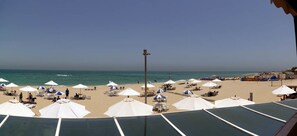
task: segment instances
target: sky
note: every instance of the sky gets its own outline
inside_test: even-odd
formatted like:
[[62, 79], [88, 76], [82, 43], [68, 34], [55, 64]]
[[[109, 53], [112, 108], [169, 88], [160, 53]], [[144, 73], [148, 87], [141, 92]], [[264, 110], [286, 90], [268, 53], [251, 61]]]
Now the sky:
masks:
[[296, 56], [293, 17], [284, 13], [282, 9], [276, 7], [267, 0], [230, 0], [226, 1], [216, 0], [87, 0], [0, 0], [0, 69], [30, 69], [53, 70], [144, 70], [144, 62], [143, 49], [147, 49], [151, 55], [147, 56], [148, 64], [148, 70], [157, 71], [261, 71], [284, 70], [296, 65]]

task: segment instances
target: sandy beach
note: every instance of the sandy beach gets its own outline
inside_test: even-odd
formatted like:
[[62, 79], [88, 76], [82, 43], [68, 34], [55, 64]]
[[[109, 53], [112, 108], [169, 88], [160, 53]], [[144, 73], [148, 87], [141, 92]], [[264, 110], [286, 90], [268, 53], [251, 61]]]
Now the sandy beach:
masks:
[[[219, 95], [212, 97], [202, 97], [212, 102], [218, 100], [234, 96], [235, 95], [244, 99], [248, 99], [251, 92], [253, 93], [253, 101], [257, 103], [263, 103], [275, 101], [279, 101], [280, 98], [272, 94], [273, 90], [281, 86], [281, 81], [274, 81], [272, 87], [270, 81], [262, 82], [243, 82], [238, 80], [231, 81], [225, 81], [217, 83], [223, 87], [219, 89], [211, 89], [214, 90], [219, 91]], [[96, 90], [82, 90], [83, 95], [91, 96], [91, 100], [73, 100], [73, 101], [86, 106], [86, 110], [87, 108], [91, 113], [84, 117], [91, 118], [104, 118], [109, 116], [104, 114], [110, 106], [124, 99], [126, 96], [115, 96], [111, 97], [105, 94], [104, 93], [110, 89], [105, 85], [99, 85], [101, 86], [96, 86]], [[186, 96], [180, 95], [184, 90], [189, 89], [193, 89], [194, 87], [189, 88], [185, 88], [185, 85], [174, 84], [173, 86], [176, 87], [176, 90], [164, 92], [163, 95], [167, 96], [167, 103], [169, 106], [169, 111], [163, 113], [174, 112], [178, 112], [182, 111], [175, 108], [172, 104], [184, 98]], [[37, 97], [36, 101], [37, 103], [36, 107], [32, 109], [36, 116], [40, 116], [39, 110], [45, 107], [50, 104], [52, 104], [51, 100], [44, 99], [43, 97]], [[56, 86], [55, 88], [60, 91], [65, 91], [67, 87], [71, 91], [69, 96], [73, 96], [81, 90], [75, 89], [70, 86]], [[141, 89], [142, 84], [123, 84], [119, 87], [131, 88], [141, 93], [145, 91]], [[209, 91], [209, 88], [201, 86], [204, 83], [208, 81], [203, 81], [197, 84], [198, 88], [199, 86], [203, 89], [200, 91], [192, 91], [199, 96]], [[0, 95], [0, 104], [14, 98], [12, 97], [14, 96]], [[153, 106], [156, 103], [153, 101], [153, 97], [148, 97], [148, 104]], [[144, 102], [144, 97], [133, 96], [132, 98], [142, 102]], [[297, 81], [293, 80], [284, 80], [282, 84], [291, 84]], [[155, 83], [155, 88], [152, 90], [158, 90], [164, 83]], [[12, 89], [17, 90], [18, 95], [20, 93], [19, 88], [24, 87], [22, 86]], [[28, 97], [28, 94], [23, 92], [23, 96], [24, 98]], [[94, 88], [94, 86], [89, 86], [90, 88]], [[11, 88], [6, 88], [9, 90]], [[154, 114], [159, 114], [158, 112]], [[37, 87], [38, 86], [32, 86]], [[15, 98], [18, 99], [18, 97]]]

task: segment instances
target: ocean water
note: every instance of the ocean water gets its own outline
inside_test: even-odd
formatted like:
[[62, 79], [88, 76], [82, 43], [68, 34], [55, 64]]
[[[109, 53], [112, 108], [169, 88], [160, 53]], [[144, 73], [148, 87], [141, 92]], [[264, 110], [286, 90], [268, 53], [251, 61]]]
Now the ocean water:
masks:
[[[0, 78], [3, 78], [12, 82], [19, 85], [42, 85], [50, 80], [54, 80], [56, 82], [60, 85], [75, 85], [81, 83], [87, 85], [103, 85], [107, 84], [110, 80], [115, 82], [119, 84], [136, 83], [138, 82], [143, 83], [144, 81], [144, 71], [68, 71], [34, 70], [0, 70]], [[166, 81], [170, 79], [175, 80], [206, 77], [216, 75], [224, 77], [241, 76], [251, 73], [256, 73], [252, 71], [198, 71], [194, 72], [190, 71], [180, 72], [175, 72], [153, 71], [148, 71], [148, 81], [156, 82], [162, 82]]]

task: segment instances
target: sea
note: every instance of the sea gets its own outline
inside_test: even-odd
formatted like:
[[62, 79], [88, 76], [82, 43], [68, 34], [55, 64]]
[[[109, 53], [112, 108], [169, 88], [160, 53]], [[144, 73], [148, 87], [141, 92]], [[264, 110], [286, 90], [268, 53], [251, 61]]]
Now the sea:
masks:
[[[10, 82], [23, 86], [28, 85], [36, 86], [43, 85], [48, 81], [52, 80], [61, 85], [74, 85], [78, 84], [91, 85], [106, 85], [110, 80], [118, 84], [144, 83], [144, 71], [74, 71], [68, 70], [70, 71], [64, 70], [0, 70], [0, 78], [4, 78]], [[192, 78], [198, 79], [200, 78], [207, 77], [215, 75], [223, 77], [241, 77], [245, 75], [258, 72], [254, 71], [170, 71], [172, 72], [164, 71], [148, 71], [147, 76], [147, 81], [154, 82], [164, 82], [170, 79], [175, 81], [183, 79], [186, 80]]]

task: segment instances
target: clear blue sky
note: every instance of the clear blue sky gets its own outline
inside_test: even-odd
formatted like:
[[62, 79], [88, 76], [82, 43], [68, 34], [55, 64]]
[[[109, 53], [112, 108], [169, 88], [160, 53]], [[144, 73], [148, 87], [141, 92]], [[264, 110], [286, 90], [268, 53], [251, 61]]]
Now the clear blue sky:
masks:
[[296, 59], [293, 18], [271, 4], [269, 0], [140, 0], [0, 0], [0, 69], [47, 69], [54, 70], [58, 69], [69, 70], [143, 70], [144, 58], [141, 51], [146, 48], [151, 54], [148, 58], [149, 70], [175, 71], [224, 70], [283, 70], [296, 65]]

